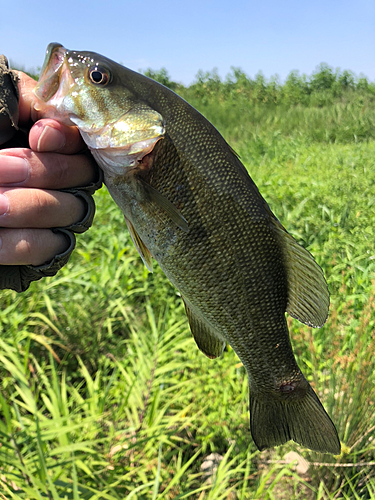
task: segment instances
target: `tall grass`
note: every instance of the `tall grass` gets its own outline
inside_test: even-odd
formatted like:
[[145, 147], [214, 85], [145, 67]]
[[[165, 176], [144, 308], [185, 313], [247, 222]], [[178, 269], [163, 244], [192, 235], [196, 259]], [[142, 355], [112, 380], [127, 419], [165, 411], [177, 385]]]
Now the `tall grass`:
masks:
[[[24, 295], [5, 290], [0, 297], [0, 498], [11, 499], [206, 499], [294, 499], [375, 498], [374, 390], [375, 260], [375, 154], [372, 85], [356, 79], [344, 89], [344, 73], [326, 72], [322, 75], [288, 84], [297, 96], [299, 87], [305, 97], [288, 105], [286, 98], [272, 101], [254, 97], [254, 85], [237, 72], [238, 82], [210, 82], [211, 75], [201, 75], [201, 88], [174, 88], [191, 101], [214, 123], [235, 148], [276, 215], [299, 242], [309, 249], [323, 268], [332, 294], [329, 319], [322, 329], [313, 331], [288, 317], [293, 345], [301, 368], [318, 393], [337, 426], [344, 450], [339, 458], [311, 453], [292, 443], [261, 453], [256, 450], [249, 433], [248, 390], [245, 370], [230, 347], [219, 360], [210, 361], [198, 351], [189, 331], [180, 297], [156, 266], [153, 276], [147, 273], [131, 242], [120, 213], [104, 189], [96, 194], [98, 210], [93, 228], [79, 238], [77, 248], [67, 266], [57, 276], [34, 283]], [[308, 462], [309, 468], [301, 471], [287, 453], [294, 450]], [[208, 87], [222, 84], [228, 89], [218, 89], [218, 100]], [[276, 80], [266, 92], [281, 92]], [[322, 92], [327, 100], [317, 102]]]

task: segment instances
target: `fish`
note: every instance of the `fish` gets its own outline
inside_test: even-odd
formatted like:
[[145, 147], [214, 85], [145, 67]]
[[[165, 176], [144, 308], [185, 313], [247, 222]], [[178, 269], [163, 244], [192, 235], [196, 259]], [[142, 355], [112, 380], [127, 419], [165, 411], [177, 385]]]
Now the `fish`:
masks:
[[321, 327], [327, 319], [329, 307], [329, 292], [323, 272], [310, 253], [296, 242], [273, 213], [236, 153], [212, 124], [177, 94], [153, 80], [94, 52], [69, 50], [56, 42], [48, 46], [40, 77], [35, 90], [35, 109], [68, 125], [76, 125], [92, 155], [104, 173], [104, 181], [112, 197], [123, 213], [133, 242], [148, 270], [152, 272], [154, 258], [181, 295], [192, 334], [199, 349], [211, 360], [221, 356], [227, 343], [231, 346], [245, 367], [249, 382], [250, 432], [259, 451], [292, 441], [306, 448], [323, 453], [340, 454], [340, 442], [335, 426], [296, 362], [291, 343], [285, 313], [312, 327]]

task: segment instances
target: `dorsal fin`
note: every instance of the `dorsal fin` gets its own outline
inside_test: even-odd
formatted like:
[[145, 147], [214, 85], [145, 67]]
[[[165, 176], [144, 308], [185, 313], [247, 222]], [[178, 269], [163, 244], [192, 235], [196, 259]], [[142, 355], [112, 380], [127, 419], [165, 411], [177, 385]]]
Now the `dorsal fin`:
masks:
[[284, 229], [277, 219], [271, 218], [271, 220], [279, 238], [284, 256], [284, 261], [287, 273], [288, 293], [287, 312], [293, 317], [305, 324], [312, 327], [321, 327], [325, 322], [328, 315], [330, 301], [328, 287], [321, 268], [316, 262], [311, 254], [296, 242], [294, 238]]
[[209, 326], [194, 314], [190, 308], [184, 300], [185, 309], [188, 318], [191, 331], [198, 347], [205, 355], [211, 359], [218, 357], [221, 355], [225, 347], [225, 342], [221, 340], [214, 334]]

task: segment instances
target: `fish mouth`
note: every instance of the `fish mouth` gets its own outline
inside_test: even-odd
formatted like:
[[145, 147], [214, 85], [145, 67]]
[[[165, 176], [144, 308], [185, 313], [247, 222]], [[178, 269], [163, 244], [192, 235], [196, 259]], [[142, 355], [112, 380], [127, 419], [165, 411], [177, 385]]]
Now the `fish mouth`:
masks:
[[47, 48], [44, 62], [41, 71], [39, 80], [33, 92], [37, 99], [33, 102], [33, 106], [36, 111], [43, 111], [43, 116], [52, 118], [59, 114], [65, 115], [63, 112], [63, 102], [65, 98], [70, 92], [75, 83], [72, 77], [67, 59], [68, 50], [58, 43], [50, 43]]
[[62, 74], [62, 71], [67, 51], [61, 44], [55, 43], [50, 43], [47, 48], [46, 53], [39, 80], [34, 92], [37, 97], [43, 102], [47, 102], [55, 95], [59, 88]]

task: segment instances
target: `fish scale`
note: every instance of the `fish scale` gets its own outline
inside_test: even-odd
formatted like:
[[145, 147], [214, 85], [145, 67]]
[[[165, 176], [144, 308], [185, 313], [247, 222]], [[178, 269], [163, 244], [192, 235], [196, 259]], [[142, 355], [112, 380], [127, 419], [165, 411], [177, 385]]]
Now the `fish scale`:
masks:
[[[273, 214], [236, 154], [212, 125], [191, 106], [167, 88], [100, 55], [88, 52], [69, 51], [58, 44], [50, 44], [36, 92], [39, 109], [67, 124], [76, 124], [104, 174], [105, 181], [110, 193], [123, 212], [133, 240], [145, 264], [152, 271], [152, 257], [157, 260], [167, 277], [181, 293], [192, 333], [199, 348], [210, 358], [219, 357], [228, 341], [242, 362], [249, 376], [250, 412], [250, 428], [254, 441], [260, 450], [292, 440], [313, 450], [340, 454], [340, 443], [334, 425], [297, 365], [290, 341], [285, 312], [311, 326], [322, 326], [328, 314], [329, 296], [323, 273], [310, 254], [296, 243]], [[70, 81], [70, 90], [54, 99], [57, 77], [60, 90], [69, 88], [64, 79]], [[107, 143], [103, 135], [114, 138]]]

